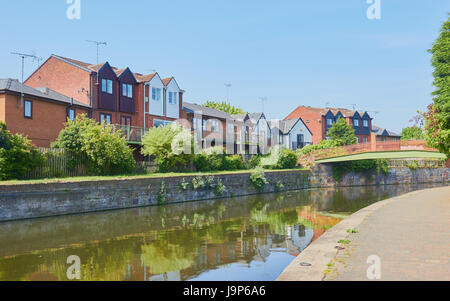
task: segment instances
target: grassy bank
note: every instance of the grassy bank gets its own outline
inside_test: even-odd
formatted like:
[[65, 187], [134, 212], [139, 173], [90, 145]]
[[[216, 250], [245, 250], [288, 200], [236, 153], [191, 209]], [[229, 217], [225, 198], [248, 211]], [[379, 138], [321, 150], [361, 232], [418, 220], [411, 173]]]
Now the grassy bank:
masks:
[[[0, 186], [5, 185], [14, 185], [37, 184], [66, 183], [75, 182], [101, 181], [116, 180], [138, 179], [153, 178], [164, 178], [171, 177], [194, 176], [208, 176], [228, 174], [235, 174], [250, 173], [252, 170], [238, 170], [236, 171], [227, 171], [207, 172], [201, 173], [197, 172], [177, 173], [156, 173], [140, 175], [127, 175], [105, 176], [92, 176], [78, 177], [56, 178], [48, 179], [26, 180], [17, 180], [1, 181]], [[295, 169], [271, 170], [266, 170], [267, 173], [273, 172], [288, 171], [293, 171], [308, 170], [301, 168], [297, 168]]]

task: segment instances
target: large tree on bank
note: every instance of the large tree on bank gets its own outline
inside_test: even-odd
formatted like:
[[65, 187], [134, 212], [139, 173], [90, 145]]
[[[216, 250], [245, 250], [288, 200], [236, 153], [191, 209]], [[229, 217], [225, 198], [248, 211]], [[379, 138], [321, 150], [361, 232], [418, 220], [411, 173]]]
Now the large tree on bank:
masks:
[[426, 121], [425, 130], [425, 139], [429, 145], [438, 149], [443, 153], [450, 157], [450, 17], [443, 25], [439, 36], [429, 51], [432, 55], [432, 64], [434, 68], [433, 74], [434, 78], [433, 84], [436, 88], [433, 94], [433, 103], [429, 105], [428, 110], [424, 115]]
[[356, 144], [357, 143], [357, 139], [355, 133], [353, 129], [347, 122], [344, 118], [339, 118], [337, 122], [333, 124], [333, 126], [329, 129], [327, 134], [330, 140], [331, 141], [340, 146]]

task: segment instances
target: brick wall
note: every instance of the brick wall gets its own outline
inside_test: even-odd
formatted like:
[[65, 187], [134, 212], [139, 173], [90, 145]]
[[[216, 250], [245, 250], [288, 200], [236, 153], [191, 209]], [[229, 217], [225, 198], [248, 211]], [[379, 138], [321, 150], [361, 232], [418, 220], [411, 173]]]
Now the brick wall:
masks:
[[[24, 118], [24, 106], [20, 107], [20, 95], [11, 94], [0, 95], [0, 120], [6, 122], [8, 130], [15, 134], [18, 133], [28, 137], [35, 146], [42, 147], [50, 147], [51, 142], [55, 141], [59, 133], [64, 126], [67, 116], [66, 110], [68, 105], [41, 100], [38, 98], [24, 96], [24, 100], [32, 100], [32, 119]], [[87, 113], [87, 109], [74, 107], [76, 115]], [[3, 110], [5, 116], [1, 118]], [[2, 97], [7, 101], [1, 101]]]

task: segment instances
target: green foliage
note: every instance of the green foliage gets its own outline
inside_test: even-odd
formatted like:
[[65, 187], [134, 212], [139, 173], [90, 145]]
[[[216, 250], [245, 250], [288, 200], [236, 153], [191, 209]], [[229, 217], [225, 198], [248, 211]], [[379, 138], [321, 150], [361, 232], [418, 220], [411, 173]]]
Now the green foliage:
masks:
[[91, 173], [101, 175], [124, 174], [134, 172], [137, 167], [133, 155], [133, 151], [128, 145], [120, 130], [116, 130], [113, 126], [105, 124], [101, 125], [83, 115], [78, 115], [74, 121], [67, 121], [64, 129], [60, 132], [57, 140], [51, 145], [64, 150], [69, 157], [69, 163], [72, 168], [80, 163], [84, 163]]
[[306, 146], [300, 149], [297, 149], [296, 151], [296, 155], [299, 157], [303, 156], [317, 150], [327, 149], [337, 147], [341, 144], [335, 141], [327, 140], [322, 140], [319, 144], [309, 145]]
[[389, 169], [388, 161], [384, 159], [378, 159], [376, 160], [365, 160], [349, 161], [333, 163], [332, 169], [333, 176], [337, 182], [346, 174], [353, 172], [357, 173], [360, 172], [375, 172], [379, 174], [387, 174]]
[[417, 170], [419, 168], [419, 164], [417, 160], [414, 160], [408, 164], [408, 168], [411, 170]]
[[188, 184], [183, 177], [181, 184], [180, 182], [180, 186], [181, 190], [185, 191], [186, 189], [187, 191], [188, 185]]
[[244, 164], [240, 155], [226, 155], [224, 152], [222, 147], [214, 147], [207, 150], [202, 151], [202, 153], [195, 155], [193, 161], [194, 166], [197, 171], [202, 172], [213, 171], [236, 170], [244, 169]]
[[432, 55], [432, 64], [434, 68], [433, 74], [434, 78], [433, 84], [436, 89], [433, 93], [433, 102], [428, 108], [428, 112], [424, 114], [426, 122], [425, 131], [425, 139], [429, 145], [438, 149], [443, 153], [450, 157], [450, 18], [443, 24], [440, 35], [434, 44], [431, 50], [429, 50]]
[[30, 140], [27, 138], [17, 134], [13, 135], [7, 129], [6, 124], [0, 122], [0, 180], [19, 179], [23, 179], [28, 172], [44, 163], [44, 156], [32, 145]]
[[264, 189], [266, 184], [268, 184], [268, 181], [265, 176], [264, 169], [261, 167], [256, 167], [252, 172], [250, 176], [250, 181], [257, 191], [262, 192]]
[[283, 188], [284, 190], [284, 184], [280, 181], [278, 181], [275, 185], [275, 192], [280, 192]]
[[162, 205], [166, 203], [168, 201], [166, 188], [165, 185], [165, 181], [162, 181], [161, 184], [160, 189], [158, 191], [157, 195], [157, 199], [158, 205]]
[[199, 190], [205, 188], [205, 182], [201, 176], [196, 176], [198, 177], [193, 178], [191, 182], [191, 184], [194, 190]]
[[347, 233], [351, 234], [355, 234], [359, 232], [355, 229], [353, 228], [351, 229], [347, 229]]
[[297, 156], [295, 152], [289, 149], [285, 148], [281, 146], [275, 146], [270, 150], [269, 154], [260, 158], [260, 166], [269, 169], [289, 169], [294, 168], [297, 164]]
[[401, 140], [423, 140], [424, 138], [424, 132], [422, 128], [416, 126], [412, 126], [410, 127], [404, 128], [401, 133]]
[[191, 133], [186, 129], [176, 123], [163, 127], [155, 127], [151, 129], [142, 137], [142, 146], [141, 154], [154, 157], [160, 172], [177, 171], [182, 171], [188, 169], [189, 163], [192, 159], [192, 155], [193, 141]]
[[339, 118], [337, 122], [333, 124], [331, 128], [329, 129], [327, 134], [330, 140], [334, 142], [340, 146], [356, 144], [357, 143], [357, 139], [353, 129], [347, 122], [344, 118]]
[[206, 101], [206, 102], [204, 105], [204, 106], [217, 109], [218, 110], [225, 112], [232, 115], [243, 114], [247, 113], [240, 108], [241, 107], [236, 107], [226, 102], [222, 102]]
[[253, 155], [249, 161], [245, 162], [246, 169], [253, 169], [257, 167], [258, 166], [260, 166], [261, 160], [263, 156], [259, 155]]
[[222, 180], [218, 178], [216, 181], [215, 186], [215, 193], [217, 196], [221, 196], [225, 190], [226, 188], [224, 184], [223, 186]]

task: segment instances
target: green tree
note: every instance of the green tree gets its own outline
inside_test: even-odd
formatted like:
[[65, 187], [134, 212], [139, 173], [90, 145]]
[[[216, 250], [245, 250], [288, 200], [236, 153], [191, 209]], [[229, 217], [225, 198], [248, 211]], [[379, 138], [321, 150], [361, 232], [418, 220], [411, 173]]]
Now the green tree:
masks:
[[404, 128], [401, 133], [402, 138], [400, 139], [403, 140], [420, 140], [424, 139], [424, 136], [423, 129], [419, 127], [415, 126], [411, 126], [411, 127]]
[[176, 171], [188, 168], [188, 164], [192, 157], [193, 139], [190, 131], [175, 123], [164, 127], [154, 127], [147, 132], [142, 139], [142, 143], [143, 147], [141, 151], [143, 155], [154, 157], [160, 172]]
[[102, 175], [109, 174], [132, 173], [136, 168], [136, 163], [133, 156], [133, 151], [128, 145], [120, 130], [116, 130], [112, 125], [102, 124], [101, 125], [84, 115], [78, 115], [74, 121], [67, 120], [65, 127], [60, 133], [57, 140], [51, 145], [64, 150], [68, 155], [73, 166], [79, 163], [84, 163], [91, 173]]
[[243, 114], [247, 113], [240, 108], [241, 107], [236, 107], [226, 102], [222, 102], [206, 101], [206, 102], [204, 105], [204, 106], [217, 109], [218, 110], [228, 113], [232, 115]]
[[356, 144], [357, 143], [357, 139], [353, 129], [347, 122], [344, 118], [339, 118], [337, 122], [329, 129], [327, 134], [330, 140], [331, 141], [335, 144], [339, 146]]
[[13, 135], [8, 131], [5, 123], [0, 122], [0, 180], [17, 179], [21, 179], [26, 176], [27, 172], [41, 165], [44, 161], [43, 155], [32, 145], [30, 140], [27, 138], [17, 134]]
[[429, 51], [432, 55], [432, 64], [434, 68], [433, 74], [434, 78], [433, 84], [436, 88], [433, 94], [433, 103], [429, 105], [428, 110], [424, 115], [426, 121], [425, 130], [425, 139], [429, 145], [438, 149], [443, 153], [450, 157], [450, 18], [443, 25], [439, 36]]

